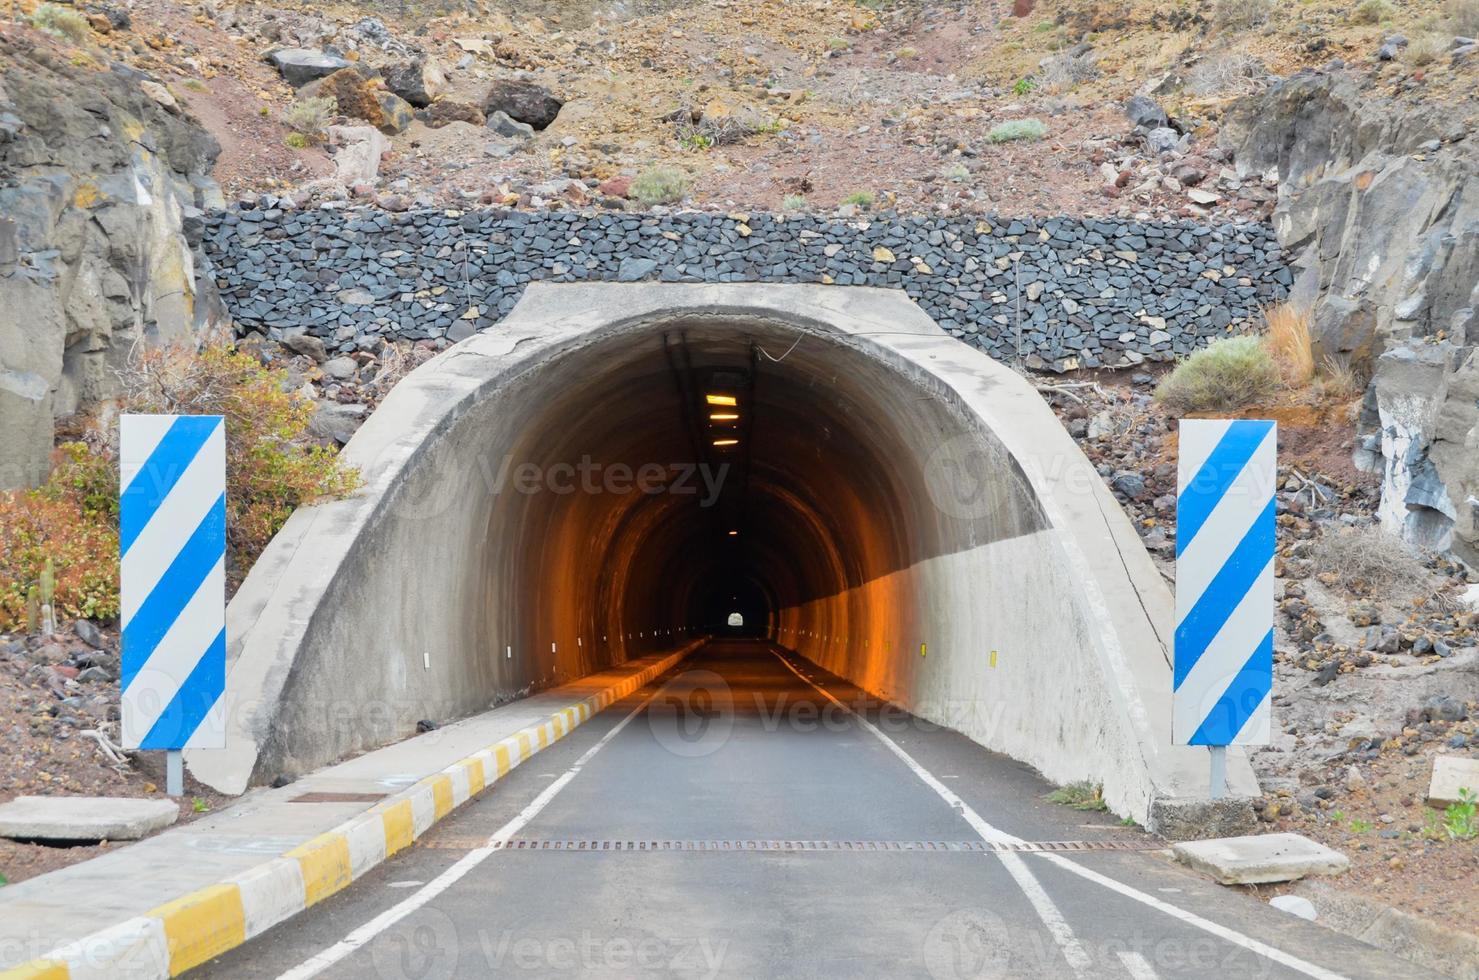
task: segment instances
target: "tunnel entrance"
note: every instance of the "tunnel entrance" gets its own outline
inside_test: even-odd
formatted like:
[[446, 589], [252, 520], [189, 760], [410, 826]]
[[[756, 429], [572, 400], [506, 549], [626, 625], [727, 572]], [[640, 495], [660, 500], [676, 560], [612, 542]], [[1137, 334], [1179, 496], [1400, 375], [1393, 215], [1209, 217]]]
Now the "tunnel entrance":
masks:
[[[796, 286], [580, 286], [534, 286], [504, 323], [453, 348], [400, 383], [344, 451], [366, 480], [362, 495], [300, 511], [269, 548], [232, 603], [230, 698], [252, 699], [233, 718], [226, 754], [194, 753], [190, 765], [203, 782], [233, 790], [399, 738], [421, 718], [454, 718], [709, 634], [772, 639], [868, 691], [1034, 765], [1057, 782], [1089, 778], [1131, 814], [1200, 773], [1201, 761], [1162, 747], [1151, 719], [1169, 715], [1168, 592], [1117, 504], [1043, 401], [1023, 378], [946, 336], [900, 292]], [[345, 718], [325, 717], [324, 704], [338, 705]]]

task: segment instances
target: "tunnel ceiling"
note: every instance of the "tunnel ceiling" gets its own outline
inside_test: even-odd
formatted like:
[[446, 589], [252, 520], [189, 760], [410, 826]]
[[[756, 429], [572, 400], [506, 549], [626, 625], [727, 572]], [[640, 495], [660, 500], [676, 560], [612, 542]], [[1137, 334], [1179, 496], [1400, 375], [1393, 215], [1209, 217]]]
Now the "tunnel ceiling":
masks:
[[[506, 476], [491, 514], [490, 536], [519, 535], [519, 554], [503, 549], [507, 583], [536, 579], [552, 587], [536, 622], [575, 615], [585, 635], [647, 635], [655, 629], [722, 625], [729, 611], [740, 611], [750, 626], [778, 610], [837, 593], [933, 556], [1032, 531], [1042, 525], [1032, 504], [1023, 505], [1013, 466], [988, 433], [969, 428], [949, 399], [838, 340], [762, 320], [670, 322], [593, 344], [550, 364], [521, 385], [517, 401], [528, 424], [513, 451], [499, 464]], [[941, 511], [932, 495], [931, 479], [987, 480], [1006, 505], [964, 516]], [[489, 601], [507, 616], [526, 617], [527, 594], [509, 585]]]

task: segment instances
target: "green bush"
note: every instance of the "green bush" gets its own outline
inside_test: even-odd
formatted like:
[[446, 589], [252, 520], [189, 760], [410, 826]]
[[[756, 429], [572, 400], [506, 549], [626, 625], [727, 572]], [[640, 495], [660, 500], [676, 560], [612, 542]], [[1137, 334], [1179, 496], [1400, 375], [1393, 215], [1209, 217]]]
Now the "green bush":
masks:
[[690, 184], [688, 176], [682, 171], [674, 167], [656, 166], [645, 170], [632, 181], [629, 194], [634, 199], [647, 205], [673, 203], [681, 200], [689, 192]]
[[1174, 414], [1181, 415], [1196, 412], [1232, 410], [1269, 396], [1279, 388], [1280, 369], [1260, 338], [1252, 334], [1217, 340], [1182, 360], [1157, 388], [1156, 399]]
[[332, 97], [311, 97], [297, 100], [285, 113], [284, 120], [287, 126], [295, 133], [315, 140], [324, 132], [329, 122], [338, 111], [336, 100]]
[[848, 205], [853, 205], [862, 208], [870, 208], [875, 202], [875, 195], [870, 191], [857, 191], [847, 196], [842, 203]]
[[791, 211], [804, 209], [807, 205], [807, 201], [805, 197], [799, 194], [790, 194], [785, 196], [782, 202], [782, 206], [783, 210]]
[[75, 10], [51, 3], [43, 3], [35, 10], [30, 19], [32, 26], [41, 31], [60, 37], [64, 37], [76, 43], [83, 43], [91, 37], [91, 28], [84, 16]]
[[992, 128], [988, 133], [987, 139], [993, 143], [1000, 143], [1023, 140], [1040, 140], [1047, 134], [1047, 128], [1043, 122], [1034, 118], [1003, 122]]

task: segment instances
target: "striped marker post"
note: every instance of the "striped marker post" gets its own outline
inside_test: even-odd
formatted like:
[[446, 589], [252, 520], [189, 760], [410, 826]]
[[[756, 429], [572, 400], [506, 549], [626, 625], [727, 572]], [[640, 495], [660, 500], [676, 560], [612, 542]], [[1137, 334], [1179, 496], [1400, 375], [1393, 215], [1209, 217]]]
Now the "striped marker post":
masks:
[[1218, 798], [1225, 794], [1225, 746], [1266, 744], [1269, 740], [1273, 655], [1273, 596], [1275, 528], [1276, 427], [1273, 421], [1237, 420], [1182, 420], [1179, 433], [1174, 664], [1173, 743], [1210, 746], [1212, 754], [1211, 797]]
[[175, 796], [184, 792], [181, 753], [185, 747], [224, 747], [223, 700], [225, 669], [224, 559], [225, 555], [225, 438], [223, 418], [214, 416], [123, 415], [120, 430], [120, 526], [122, 661], [122, 735], [125, 748], [168, 750], [167, 792]]

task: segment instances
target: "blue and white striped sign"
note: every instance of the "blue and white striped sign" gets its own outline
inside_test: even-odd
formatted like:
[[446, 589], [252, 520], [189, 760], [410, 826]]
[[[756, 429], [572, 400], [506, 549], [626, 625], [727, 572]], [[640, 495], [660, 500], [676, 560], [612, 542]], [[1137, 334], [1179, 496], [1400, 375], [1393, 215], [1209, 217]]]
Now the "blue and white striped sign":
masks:
[[120, 528], [122, 652], [122, 735], [125, 748], [175, 749], [224, 746], [223, 699], [225, 668], [225, 438], [223, 418], [214, 416], [123, 415], [120, 432]]
[[1179, 425], [1173, 720], [1173, 743], [1195, 745], [1265, 744], [1269, 741], [1273, 654], [1273, 605], [1275, 525], [1276, 427], [1273, 421], [1184, 420]]

